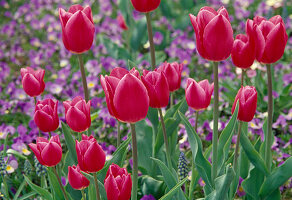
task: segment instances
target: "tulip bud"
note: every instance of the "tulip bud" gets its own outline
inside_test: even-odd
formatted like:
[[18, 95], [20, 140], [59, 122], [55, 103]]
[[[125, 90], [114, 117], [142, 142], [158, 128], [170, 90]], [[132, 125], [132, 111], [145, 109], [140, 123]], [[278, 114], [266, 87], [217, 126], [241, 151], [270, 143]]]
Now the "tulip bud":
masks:
[[139, 121], [145, 118], [147, 114], [149, 106], [149, 98], [147, 90], [140, 79], [139, 72], [134, 68], [129, 72], [123, 68], [117, 67], [111, 72], [110, 76], [101, 76], [101, 84], [104, 90], [106, 98], [107, 106], [111, 115], [118, 119], [120, 121], [130, 123], [134, 123]]
[[57, 111], [58, 107], [58, 101], [55, 102], [51, 99], [46, 99], [42, 101], [38, 101], [36, 105], [34, 117], [34, 120], [39, 129], [44, 132], [51, 132], [56, 130], [59, 126], [59, 120]]
[[60, 142], [59, 136], [57, 135], [52, 137], [51, 137], [50, 141], [42, 137], [38, 137], [36, 143], [37, 144], [30, 143], [29, 146], [32, 150], [40, 164], [44, 165], [48, 167], [52, 167], [55, 166], [61, 161], [62, 157], [62, 148]]
[[150, 101], [150, 107], [155, 108], [161, 108], [167, 106], [169, 101], [169, 88], [167, 80], [165, 75], [164, 72], [160, 72], [143, 70], [143, 76], [141, 77], [142, 81], [147, 89]]
[[192, 24], [195, 31], [196, 39], [196, 44], [197, 50], [202, 57], [208, 60], [215, 61], [221, 61], [227, 59], [230, 55], [233, 45], [233, 31], [230, 22], [228, 13], [226, 9], [222, 7], [216, 12], [213, 8], [209, 7], [204, 7], [200, 9], [200, 10], [196, 18], [193, 14], [190, 14], [190, 19]]
[[131, 198], [131, 194], [132, 184], [131, 176], [127, 171], [125, 168], [121, 168], [117, 165], [115, 164], [111, 164], [107, 172], [106, 177], [104, 181], [104, 184], [107, 195], [107, 199], [110, 200], [128, 200]]
[[65, 115], [66, 121], [71, 129], [74, 131], [78, 132], [82, 132], [86, 130], [90, 127], [91, 123], [90, 108], [91, 101], [86, 102], [82, 97], [78, 96], [71, 101], [64, 101], [63, 103], [65, 110]]
[[128, 30], [128, 26], [127, 26], [124, 18], [123, 15], [118, 15], [117, 20], [120, 27], [121, 28], [124, 30]]
[[71, 187], [77, 190], [82, 190], [88, 187], [90, 183], [90, 181], [80, 172], [80, 168], [78, 164], [77, 167], [74, 164], [71, 168], [71, 166], [68, 166], [68, 180]]
[[214, 89], [214, 85], [213, 82], [210, 86], [208, 79], [207, 81], [206, 79], [197, 83], [194, 79], [188, 78], [187, 81], [187, 86], [185, 90], [186, 101], [190, 107], [197, 111], [204, 109], [206, 109], [210, 104], [212, 94]]
[[142, 12], [150, 12], [156, 9], [160, 4], [161, 0], [131, 0], [133, 6], [137, 11]]
[[100, 171], [104, 166], [106, 158], [105, 154], [103, 150], [94, 137], [92, 136], [89, 137], [83, 134], [82, 139], [79, 143], [76, 139], [76, 146], [77, 158], [80, 169], [81, 170], [85, 172], [94, 173]]
[[283, 56], [286, 44], [287, 44], [288, 38], [283, 20], [282, 20], [281, 16], [277, 15], [268, 20], [261, 16], [257, 16], [252, 20], [247, 20], [247, 28], [250, 29], [255, 36], [256, 50], [256, 58], [259, 62], [267, 64], [275, 63], [277, 61]]
[[178, 62], [170, 63], [164, 62], [163, 64], [156, 69], [156, 71], [160, 72], [164, 72], [165, 75], [167, 79], [169, 87], [169, 91], [172, 92], [173, 92], [179, 89], [181, 84], [181, 77], [182, 69], [183, 65], [181, 64], [176, 63]]
[[45, 84], [44, 79], [45, 70], [41, 69], [35, 71], [31, 68], [29, 67], [25, 67], [27, 68], [21, 68], [22, 83], [24, 91], [29, 95], [29, 96], [34, 97], [38, 96], [42, 94], [45, 88]]
[[63, 8], [59, 8], [59, 17], [61, 22], [62, 30], [62, 37], [65, 48], [71, 52], [80, 54], [90, 49], [92, 45], [94, 38], [95, 29], [93, 21], [92, 12], [90, 6], [83, 7], [79, 5], [72, 5], [67, 13]]
[[243, 87], [243, 85], [239, 90], [235, 98], [234, 105], [233, 103], [232, 110], [232, 115], [234, 111], [236, 106], [237, 101], [239, 101], [239, 103], [238, 120], [246, 122], [248, 122], [252, 120], [255, 114], [257, 105], [257, 92], [255, 87], [251, 86], [247, 86]]

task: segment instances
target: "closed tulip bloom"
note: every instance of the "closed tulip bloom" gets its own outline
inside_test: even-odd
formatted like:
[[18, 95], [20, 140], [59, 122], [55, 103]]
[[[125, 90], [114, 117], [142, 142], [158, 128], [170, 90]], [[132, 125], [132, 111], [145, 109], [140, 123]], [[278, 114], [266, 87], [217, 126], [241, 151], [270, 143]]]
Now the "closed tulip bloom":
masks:
[[131, 0], [133, 6], [137, 11], [142, 12], [150, 12], [156, 9], [160, 4], [161, 0]]
[[257, 105], [257, 92], [255, 87], [251, 86], [247, 86], [243, 87], [243, 85], [238, 92], [235, 98], [234, 103], [232, 107], [232, 115], [234, 111], [236, 106], [237, 100], [239, 103], [238, 120], [246, 122], [250, 122], [253, 118], [255, 114]]
[[169, 101], [169, 89], [168, 82], [164, 73], [164, 72], [151, 71], [143, 70], [143, 75], [141, 79], [147, 89], [150, 101], [150, 107], [155, 108], [161, 108], [167, 106]]
[[65, 110], [65, 115], [66, 121], [70, 128], [74, 131], [78, 132], [82, 132], [86, 130], [90, 127], [91, 123], [90, 108], [91, 101], [86, 102], [82, 97], [78, 96], [71, 101], [64, 101], [63, 103]]
[[71, 168], [71, 166], [68, 166], [68, 180], [71, 187], [77, 190], [82, 190], [88, 187], [90, 183], [90, 181], [80, 172], [80, 168], [78, 164], [77, 167], [74, 164]]
[[89, 50], [91, 48], [94, 38], [95, 29], [93, 21], [92, 13], [91, 9], [88, 5], [84, 8], [80, 5], [72, 5], [67, 13], [63, 8], [59, 8], [59, 17], [61, 22], [62, 30], [62, 37], [65, 48], [70, 51], [74, 53], [78, 53], [79, 54]]
[[149, 98], [148, 93], [146, 88], [140, 79], [139, 72], [133, 68], [130, 72], [122, 68], [118, 67], [111, 72], [110, 76], [105, 76], [101, 75], [101, 84], [105, 93], [107, 105], [110, 114], [122, 122], [133, 123], [137, 122], [145, 118], [147, 114], [149, 106]]
[[165, 75], [167, 79], [169, 87], [169, 91], [172, 92], [173, 92], [179, 89], [181, 84], [181, 76], [183, 64], [178, 64], [177, 62], [169, 63], [165, 62], [157, 68], [156, 71], [160, 72], [164, 72]]
[[210, 7], [204, 7], [200, 9], [200, 10], [196, 18], [193, 14], [189, 14], [192, 25], [195, 31], [196, 39], [196, 44], [197, 50], [202, 57], [208, 60], [215, 61], [221, 61], [227, 59], [230, 55], [233, 45], [233, 31], [230, 22], [228, 13], [226, 9], [222, 7], [217, 11]]
[[45, 88], [45, 84], [44, 80], [45, 70], [41, 69], [37, 70], [36, 71], [29, 67], [25, 67], [27, 68], [21, 68], [22, 83], [24, 91], [25, 91], [29, 96], [34, 97], [38, 96], [42, 94]]
[[51, 99], [45, 99], [45, 100], [37, 102], [34, 115], [34, 120], [39, 129], [44, 132], [51, 132], [56, 130], [59, 126], [59, 120], [57, 111], [58, 107], [58, 101], [55, 102]]
[[38, 137], [36, 143], [37, 144], [31, 143], [30, 142], [29, 146], [33, 152], [40, 163], [41, 164], [48, 167], [52, 167], [55, 166], [61, 161], [62, 157], [62, 150], [59, 137], [58, 135], [51, 137], [50, 141], [42, 137]]
[[283, 20], [282, 20], [281, 16], [277, 15], [268, 20], [261, 16], [257, 16], [252, 20], [248, 20], [247, 23], [248, 28], [254, 32], [256, 39], [256, 58], [260, 63], [270, 64], [275, 62], [279, 60], [283, 56], [286, 44], [287, 44], [288, 38]]
[[128, 26], [127, 26], [124, 18], [123, 15], [119, 14], [121, 15], [118, 15], [117, 20], [120, 27], [121, 28], [124, 30], [128, 30]]
[[185, 90], [186, 101], [190, 107], [197, 111], [205, 109], [210, 105], [211, 98], [214, 88], [214, 84], [209, 84], [209, 81], [205, 79], [197, 83], [194, 79], [188, 78], [187, 81], [187, 86]]
[[107, 199], [110, 200], [128, 200], [131, 198], [131, 194], [132, 184], [131, 176], [127, 171], [125, 168], [121, 168], [117, 165], [115, 164], [111, 164], [107, 172], [106, 177], [104, 181], [104, 185], [107, 195]]
[[104, 166], [106, 158], [105, 154], [103, 150], [94, 137], [92, 136], [89, 137], [83, 134], [82, 139], [79, 143], [76, 139], [76, 146], [77, 158], [80, 169], [81, 170], [88, 173], [94, 173], [100, 171]]

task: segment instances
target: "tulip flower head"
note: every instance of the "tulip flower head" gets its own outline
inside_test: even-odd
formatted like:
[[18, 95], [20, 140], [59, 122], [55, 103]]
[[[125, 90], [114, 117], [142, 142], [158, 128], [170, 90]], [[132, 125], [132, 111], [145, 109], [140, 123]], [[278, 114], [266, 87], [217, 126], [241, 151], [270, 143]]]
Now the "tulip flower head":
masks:
[[145, 118], [147, 114], [149, 106], [149, 98], [148, 93], [146, 88], [140, 79], [139, 72], [133, 68], [130, 72], [120, 67], [116, 67], [111, 73], [110, 76], [105, 76], [101, 75], [101, 84], [105, 93], [107, 105], [110, 114], [120, 121], [122, 122], [133, 123], [137, 122]]
[[210, 105], [211, 99], [212, 94], [214, 89], [214, 84], [209, 84], [209, 81], [205, 79], [197, 83], [194, 79], [188, 78], [187, 81], [187, 86], [185, 90], [186, 101], [190, 107], [197, 111], [205, 109]]
[[111, 164], [107, 172], [106, 177], [104, 181], [104, 184], [107, 195], [107, 199], [110, 200], [128, 200], [131, 198], [131, 194], [132, 184], [131, 175], [129, 174], [125, 168], [121, 168], [117, 165], [115, 164]]
[[74, 53], [80, 54], [90, 49], [92, 45], [94, 38], [95, 29], [93, 21], [92, 13], [91, 9], [88, 5], [84, 8], [80, 5], [72, 5], [67, 13], [63, 8], [59, 8], [59, 17], [61, 22], [62, 30], [62, 37], [65, 48], [70, 51]]
[[164, 63], [157, 68], [156, 71], [160, 72], [164, 72], [165, 75], [167, 79], [169, 87], [169, 91], [172, 92], [173, 92], [179, 89], [181, 84], [181, 76], [183, 64], [178, 64], [177, 62], [171, 63], [164, 62]]
[[255, 36], [256, 48], [256, 58], [260, 63], [270, 64], [275, 62], [279, 60], [283, 56], [286, 44], [287, 44], [288, 38], [283, 20], [282, 20], [281, 16], [277, 15], [268, 20], [261, 16], [257, 16], [252, 20], [247, 20], [247, 28], [251, 30]]
[[243, 85], [239, 90], [235, 98], [235, 100], [232, 107], [232, 115], [234, 111], [236, 106], [237, 100], [239, 103], [238, 120], [246, 122], [250, 122], [253, 118], [255, 114], [257, 105], [257, 92], [255, 87], [251, 86], [247, 86], [243, 87]]
[[82, 139], [79, 143], [76, 139], [76, 146], [77, 158], [80, 169], [81, 170], [88, 173], [94, 173], [100, 171], [104, 166], [106, 158], [106, 156], [101, 146], [97, 143], [96, 139], [92, 136], [89, 137], [83, 134]]
[[131, 0], [133, 6], [137, 11], [142, 12], [150, 12], [156, 9], [160, 4], [161, 0]]
[[71, 101], [64, 101], [63, 103], [65, 110], [65, 115], [66, 121], [70, 128], [74, 131], [78, 132], [82, 132], [86, 130], [90, 127], [91, 123], [90, 108], [91, 101], [85, 102], [85, 101], [82, 97], [78, 96]]
[[208, 60], [215, 61], [221, 61], [227, 59], [230, 55], [233, 45], [233, 31], [230, 22], [228, 13], [226, 9], [222, 7], [217, 11], [210, 7], [204, 7], [200, 9], [200, 10], [196, 18], [193, 14], [189, 14], [192, 25], [195, 31], [196, 39], [196, 44], [197, 50], [202, 57]]
[[169, 88], [167, 79], [164, 73], [164, 72], [151, 71], [143, 70], [143, 75], [141, 79], [147, 89], [150, 101], [150, 107], [155, 108], [161, 108], [167, 106], [169, 101]]
[[57, 135], [52, 137], [51, 138], [49, 142], [46, 138], [40, 137], [37, 138], [36, 144], [30, 143], [29, 146], [32, 150], [36, 157], [40, 163], [41, 164], [48, 167], [52, 167], [55, 166], [61, 161], [62, 157], [62, 148], [60, 142], [59, 136]]
[[21, 68], [22, 83], [24, 91], [25, 91], [29, 96], [34, 97], [38, 96], [42, 94], [45, 88], [45, 84], [44, 80], [45, 70], [41, 69], [37, 70], [36, 71], [29, 67], [25, 67], [27, 68]]
[[37, 102], [34, 115], [34, 120], [39, 129], [44, 132], [51, 132], [56, 130], [59, 126], [59, 120], [57, 111], [58, 107], [58, 101], [55, 102], [51, 99], [45, 99], [45, 100]]
[[78, 164], [77, 167], [74, 164], [71, 168], [71, 166], [68, 166], [68, 180], [71, 187], [77, 190], [82, 190], [88, 187], [90, 183], [90, 181], [80, 172], [80, 168]]

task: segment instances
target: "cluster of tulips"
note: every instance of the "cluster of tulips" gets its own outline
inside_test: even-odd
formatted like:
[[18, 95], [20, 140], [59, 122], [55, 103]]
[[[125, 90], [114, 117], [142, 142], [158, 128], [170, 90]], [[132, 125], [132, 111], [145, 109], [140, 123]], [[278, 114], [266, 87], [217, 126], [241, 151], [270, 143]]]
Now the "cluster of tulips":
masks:
[[[189, 106], [197, 111], [206, 109], [209, 105], [214, 90], [214, 113], [212, 171], [213, 180], [218, 176], [216, 167], [217, 159], [218, 125], [218, 62], [227, 59], [230, 55], [235, 66], [243, 69], [242, 73], [253, 64], [255, 60], [266, 65], [269, 73], [271, 63], [278, 61], [282, 57], [288, 38], [282, 18], [274, 15], [270, 20], [257, 16], [252, 20], [246, 20], [246, 34], [240, 34], [233, 38], [233, 32], [227, 11], [223, 6], [217, 11], [209, 7], [202, 7], [196, 17], [190, 14], [190, 19], [195, 31], [197, 50], [201, 57], [214, 62], [214, 83], [210, 84], [208, 80], [196, 81], [192, 78], [188, 78], [185, 90], [185, 97]], [[107, 106], [110, 114], [120, 122], [129, 123], [132, 131], [133, 168], [132, 177], [125, 169], [113, 164], [109, 167], [104, 183], [107, 194], [108, 200], [125, 200], [130, 199], [132, 194], [132, 199], [137, 199], [137, 176], [138, 172], [136, 135], [135, 130], [135, 123], [147, 117], [148, 107], [157, 108], [163, 127], [164, 123], [161, 108], [168, 106], [171, 93], [179, 89], [181, 84], [182, 64], [166, 62], [155, 68], [155, 55], [152, 59], [152, 71], [144, 70], [142, 77], [134, 67], [129, 71], [123, 68], [117, 67], [111, 71], [109, 76], [100, 75], [100, 82], [105, 94]], [[63, 9], [59, 9], [59, 15], [62, 27], [62, 35], [64, 46], [70, 51], [78, 55], [83, 83], [85, 100], [79, 96], [70, 101], [63, 101], [67, 125], [74, 131], [81, 133], [88, 130], [91, 126], [90, 105], [86, 80], [81, 54], [89, 50], [93, 43], [95, 32], [92, 15], [91, 8], [78, 5], [72, 5], [67, 12]], [[80, 141], [76, 140], [76, 149], [78, 161], [78, 165], [68, 166], [68, 181], [74, 189], [81, 190], [85, 189], [91, 183], [82, 173], [92, 173], [96, 178], [96, 173], [104, 167], [105, 161], [105, 154], [94, 137], [83, 134]], [[40, 136], [35, 143], [29, 145], [41, 164], [53, 168], [62, 160], [62, 149], [58, 134], [48, 140]], [[39, 129], [44, 132], [54, 132], [59, 126], [59, 120], [57, 110], [58, 102], [51, 99], [46, 99], [41, 101], [37, 101], [35, 107], [34, 120]], [[241, 87], [236, 95], [232, 110], [233, 114], [238, 101], [239, 106], [238, 121], [248, 122], [252, 120], [256, 111], [257, 101], [257, 92], [254, 86], [244, 86], [242, 80]], [[21, 69], [23, 87], [28, 96], [35, 97], [41, 95], [45, 87], [44, 79], [45, 71], [41, 69], [35, 71], [29, 67]], [[146, 13], [146, 17], [159, 6], [161, 0], [130, 0], [137, 11]], [[166, 135], [164, 126], [164, 137], [168, 167], [171, 168], [171, 164]], [[155, 54], [151, 34], [149, 34], [151, 53]], [[238, 141], [234, 162], [234, 168], [237, 164]], [[119, 18], [120, 23], [127, 28], [123, 18]], [[271, 144], [268, 144], [266, 151], [270, 151]], [[96, 190], [99, 199], [98, 186], [96, 182]], [[269, 105], [269, 114], [271, 118], [271, 109]]]

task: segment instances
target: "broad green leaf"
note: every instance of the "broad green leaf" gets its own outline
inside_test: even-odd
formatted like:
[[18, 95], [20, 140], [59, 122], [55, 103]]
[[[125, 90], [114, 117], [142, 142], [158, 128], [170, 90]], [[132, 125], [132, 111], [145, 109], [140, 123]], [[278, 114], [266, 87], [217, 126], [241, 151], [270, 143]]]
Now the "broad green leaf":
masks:
[[70, 184], [67, 184], [65, 187], [65, 189], [70, 196], [72, 200], [80, 200], [82, 198], [82, 194], [81, 194], [80, 190], [76, 190], [72, 188]]
[[160, 200], [170, 200], [177, 192], [186, 181], [187, 181], [188, 177], [186, 177], [178, 183], [166, 194], [162, 197], [161, 196]]
[[[169, 190], [176, 186], [177, 182], [176, 178], [175, 177], [169, 168], [161, 161], [157, 159], [153, 158], [150, 158], [154, 160], [159, 167], [165, 182]], [[182, 190], [180, 190], [178, 191], [179, 195], [179, 199], [182, 200], [186, 200], [186, 199]]]
[[24, 200], [29, 198], [32, 199], [31, 197], [37, 194], [35, 191], [34, 191], [27, 193], [18, 198], [17, 200]]
[[261, 186], [264, 180], [264, 174], [260, 170], [253, 166], [251, 166], [248, 177], [243, 181], [241, 185], [246, 193], [253, 199], [258, 200], [256, 199], [260, 199], [259, 198], [258, 194]]
[[157, 180], [147, 175], [146, 175], [139, 177], [139, 184], [141, 187], [141, 189], [142, 195], [146, 195], [151, 194], [156, 198], [154, 199], [158, 199], [164, 195], [164, 193], [166, 186], [163, 181], [159, 180]]
[[241, 149], [240, 152], [239, 166], [240, 168], [240, 177], [244, 179], [248, 176], [250, 163], [247, 156], [246, 155], [244, 151], [244, 150]]
[[[97, 199], [93, 197], [96, 197], [96, 192], [95, 188], [94, 177], [91, 175], [84, 172], [80, 172], [90, 181], [90, 185], [93, 186], [94, 190], [94, 192], [90, 191], [89, 192], [89, 199]], [[98, 182], [99, 192], [102, 199], [105, 200], [107, 199], [106, 192], [103, 184], [98, 180], [97, 180]], [[90, 188], [89, 190], [91, 190]]]
[[262, 185], [262, 186], [259, 193], [260, 197], [263, 198], [268, 196], [282, 185], [290, 178], [292, 177], [292, 157], [289, 157], [282, 165], [274, 169], [271, 174], [267, 177]]
[[222, 132], [219, 139], [218, 146], [218, 170], [220, 170], [218, 174], [221, 175], [220, 171], [223, 172], [224, 172], [225, 169], [224, 164], [226, 162], [230, 148], [231, 143], [235, 125], [236, 124], [238, 112], [239, 105], [237, 102], [236, 108], [230, 120], [227, 125]]
[[266, 200], [281, 200], [281, 194], [279, 188], [275, 190], [273, 191], [275, 192], [273, 192], [264, 199]]
[[70, 128], [64, 123], [62, 121], [62, 130], [64, 134], [65, 142], [67, 146], [67, 147], [72, 159], [73, 160], [75, 165], [77, 165], [78, 161], [77, 160], [77, 155], [75, 146], [75, 142], [72, 136]]
[[53, 172], [51, 167], [49, 167], [47, 171], [48, 175], [48, 179], [49, 179], [51, 191], [53, 191], [54, 197], [54, 199], [63, 200], [64, 198], [64, 196], [61, 189], [58, 181], [57, 178]]
[[149, 107], [147, 115], [147, 117], [150, 121], [153, 127], [153, 128], [158, 129], [159, 122], [158, 113], [157, 109]]
[[142, 39], [146, 38], [147, 26], [145, 17], [144, 17], [137, 21], [134, 27], [134, 29], [132, 33], [131, 41], [130, 43], [133, 50], [139, 50], [142, 44], [146, 39], [144, 40]]
[[205, 182], [207, 186], [212, 187], [211, 174], [211, 165], [208, 160], [204, 157], [203, 152], [202, 144], [200, 139], [196, 132], [191, 125], [188, 120], [183, 114], [179, 112], [179, 114], [182, 120], [182, 122], [185, 126], [187, 132], [189, 144], [190, 144], [194, 161], [194, 162], [199, 173], [202, 178]]
[[247, 133], [244, 133], [244, 129], [242, 129], [243, 132], [240, 138], [240, 143], [242, 147], [250, 161], [254, 166], [260, 170], [267, 176], [269, 173], [265, 164], [265, 163], [260, 155], [255, 149], [254, 147], [249, 140], [247, 136]]
[[14, 196], [13, 200], [17, 200], [24, 187], [26, 183], [26, 182], [24, 179], [23, 181], [20, 185], [17, 191]]
[[23, 175], [26, 181], [32, 189], [33, 190], [47, 200], [53, 200], [53, 197], [52, 196], [47, 190], [40, 187], [31, 182], [31, 181], [27, 176]]
[[68, 166], [71, 166], [75, 164], [70, 153], [71, 152], [67, 152], [64, 156], [64, 162], [62, 171], [66, 174], [68, 174]]

